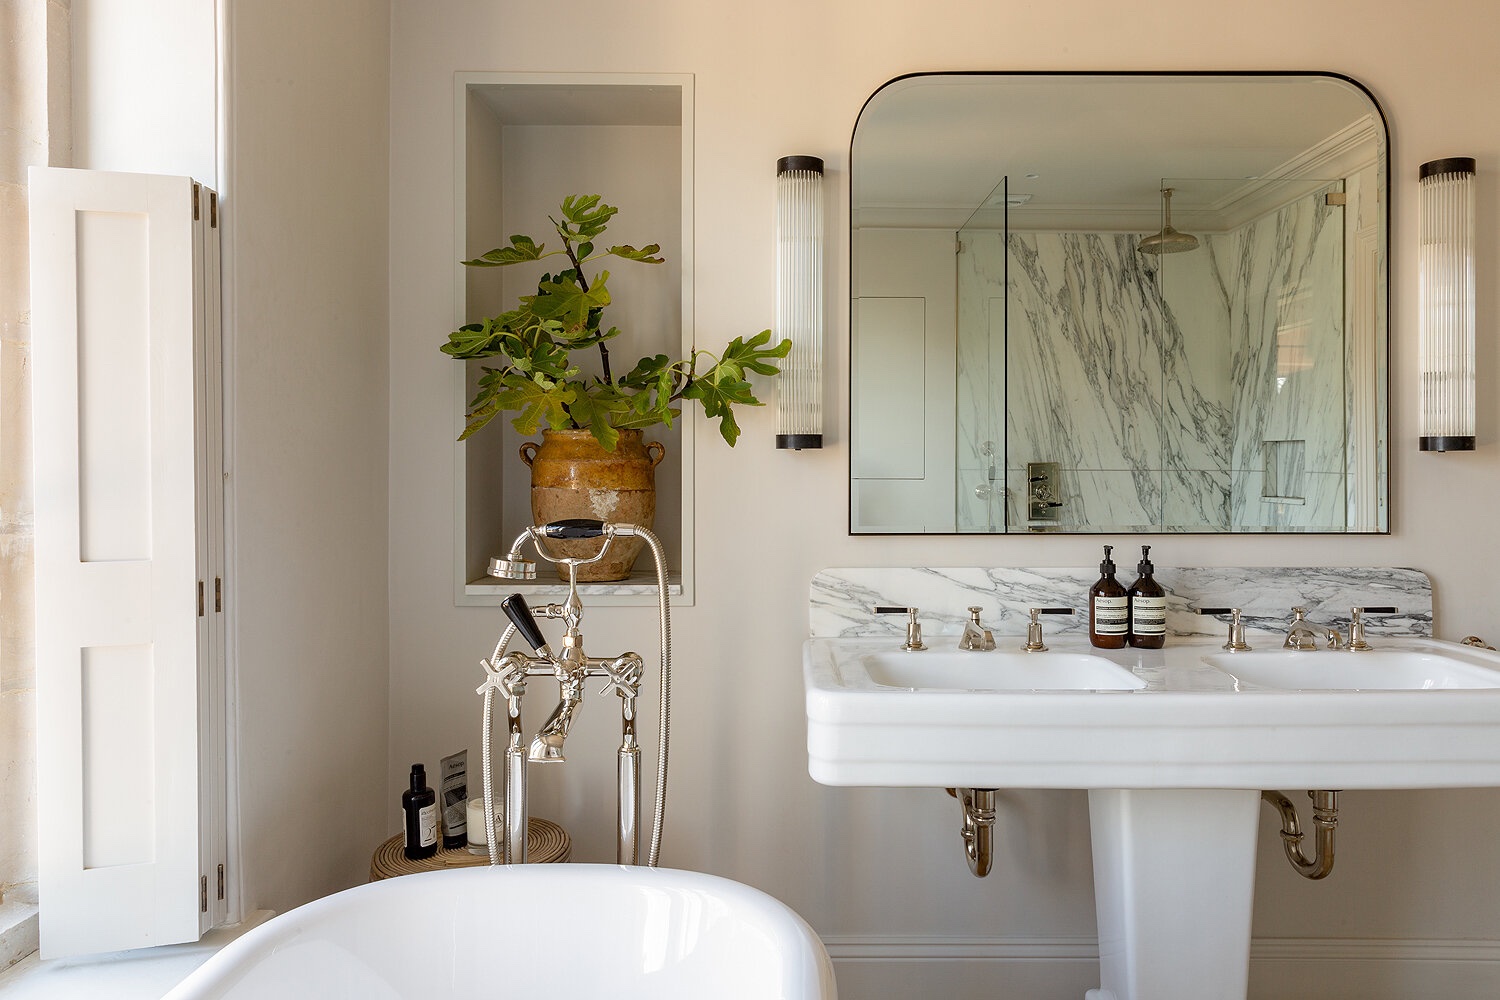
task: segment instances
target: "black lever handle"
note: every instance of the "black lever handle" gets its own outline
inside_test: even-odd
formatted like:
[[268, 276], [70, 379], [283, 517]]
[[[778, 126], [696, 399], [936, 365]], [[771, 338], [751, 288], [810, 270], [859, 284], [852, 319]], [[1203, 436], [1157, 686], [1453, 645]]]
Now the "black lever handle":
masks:
[[1364, 614], [1394, 614], [1398, 613], [1398, 609], [1393, 606], [1369, 606], [1358, 609]]
[[1234, 609], [1227, 607], [1201, 607], [1196, 609], [1196, 613], [1200, 615], [1214, 615], [1229, 614], [1233, 613]]
[[1074, 608], [1058, 607], [1042, 608], [1037, 609], [1038, 614], [1053, 615], [1069, 615], [1074, 614]]
[[541, 530], [545, 537], [555, 539], [584, 539], [601, 537], [604, 532], [604, 522], [600, 520], [578, 518], [555, 521], [544, 525]]
[[537, 625], [532, 612], [523, 596], [519, 593], [514, 593], [502, 601], [501, 606], [504, 612], [533, 650], [540, 653], [547, 644]]

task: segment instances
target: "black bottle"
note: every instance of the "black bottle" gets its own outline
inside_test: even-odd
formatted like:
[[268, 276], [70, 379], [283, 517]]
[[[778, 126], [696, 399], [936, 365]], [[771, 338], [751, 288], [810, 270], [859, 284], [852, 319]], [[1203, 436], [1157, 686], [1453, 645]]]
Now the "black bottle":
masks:
[[410, 779], [410, 788], [401, 795], [405, 824], [405, 838], [404, 853], [406, 858], [416, 860], [433, 857], [437, 851], [437, 810], [435, 793], [426, 783], [425, 768], [423, 764], [412, 764]]
[[1130, 621], [1129, 642], [1134, 648], [1159, 649], [1164, 646], [1166, 606], [1164, 589], [1153, 579], [1154, 566], [1149, 559], [1150, 546], [1142, 545], [1142, 556], [1137, 568], [1139, 579], [1128, 589]]
[[1101, 578], [1089, 589], [1090, 640], [1092, 645], [1099, 648], [1117, 649], [1125, 647], [1129, 625], [1129, 600], [1126, 590], [1115, 577], [1116, 566], [1110, 557], [1113, 546], [1104, 545], [1105, 558], [1100, 565]]

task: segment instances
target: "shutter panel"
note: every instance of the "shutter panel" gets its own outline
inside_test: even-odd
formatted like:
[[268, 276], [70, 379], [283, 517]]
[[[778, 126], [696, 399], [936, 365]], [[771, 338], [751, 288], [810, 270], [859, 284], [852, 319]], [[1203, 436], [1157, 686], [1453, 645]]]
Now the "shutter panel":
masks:
[[[204, 670], [199, 611], [201, 442], [195, 332], [203, 326], [202, 269], [195, 270], [194, 184], [186, 178], [33, 168], [30, 175], [36, 555], [38, 797], [42, 956], [46, 958], [196, 940], [200, 934], [200, 675]], [[212, 579], [203, 606], [212, 613]]]

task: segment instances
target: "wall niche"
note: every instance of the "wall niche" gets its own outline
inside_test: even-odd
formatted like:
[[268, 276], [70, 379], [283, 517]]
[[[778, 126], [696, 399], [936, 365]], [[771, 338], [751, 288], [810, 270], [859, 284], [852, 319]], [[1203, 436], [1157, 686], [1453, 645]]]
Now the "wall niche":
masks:
[[[455, 75], [456, 245], [454, 249], [455, 326], [499, 314], [533, 291], [539, 274], [565, 266], [565, 257], [503, 268], [463, 268], [458, 262], [507, 243], [511, 234], [529, 234], [552, 249], [560, 244], [548, 218], [568, 194], [596, 193], [619, 209], [605, 238], [613, 244], [660, 244], [666, 263], [655, 266], [606, 257], [587, 268], [608, 270], [612, 301], [604, 322], [623, 331], [611, 344], [612, 367], [631, 367], [639, 356], [662, 353], [682, 356], [693, 342], [692, 76], [683, 74], [535, 74], [474, 72]], [[455, 443], [456, 492], [455, 599], [458, 605], [494, 605], [517, 589], [543, 603], [566, 591], [548, 565], [539, 565], [538, 581], [524, 585], [487, 576], [488, 559], [505, 554], [511, 541], [530, 523], [530, 471], [518, 456], [522, 438], [501, 415], [468, 441]], [[656, 470], [657, 508], [655, 528], [667, 556], [670, 590], [676, 604], [693, 603], [693, 414], [690, 410], [670, 428], [647, 428], [644, 438], [662, 442], [668, 454]], [[579, 585], [592, 604], [655, 605], [655, 569], [649, 551], [644, 551], [629, 582]], [[462, 429], [464, 405], [472, 398], [481, 362], [454, 367], [455, 438]]]

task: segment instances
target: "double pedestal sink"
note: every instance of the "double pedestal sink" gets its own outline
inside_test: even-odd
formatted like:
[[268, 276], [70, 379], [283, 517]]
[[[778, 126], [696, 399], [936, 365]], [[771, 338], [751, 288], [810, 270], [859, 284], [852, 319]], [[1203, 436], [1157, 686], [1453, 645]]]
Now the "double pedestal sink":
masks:
[[812, 638], [804, 649], [810, 774], [829, 785], [1087, 789], [1089, 802], [1102, 983], [1089, 1000], [1245, 1000], [1247, 985], [1256, 837], [1261, 790], [1473, 787], [1500, 786], [1500, 654], [1429, 639], [1381, 639], [1373, 651], [1284, 651], [1266, 634], [1252, 651], [1229, 652], [1203, 637], [1169, 644], [1164, 650], [1094, 650], [1081, 638], [1052, 639], [1049, 652], [959, 650], [956, 637], [939, 638], [925, 651], [905, 651], [889, 639]]

